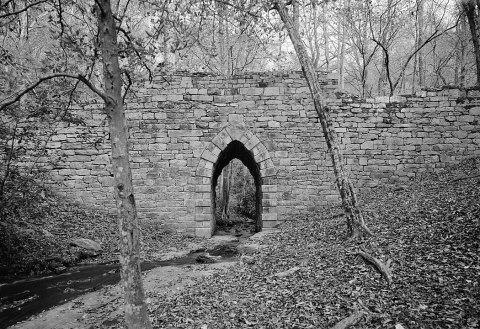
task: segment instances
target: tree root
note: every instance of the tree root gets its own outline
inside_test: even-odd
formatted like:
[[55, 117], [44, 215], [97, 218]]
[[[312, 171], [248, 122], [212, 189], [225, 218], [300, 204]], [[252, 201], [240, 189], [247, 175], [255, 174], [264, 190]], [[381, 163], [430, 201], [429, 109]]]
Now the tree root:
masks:
[[354, 234], [352, 235], [352, 239], [354, 240], [359, 237], [364, 237], [368, 238], [374, 236], [374, 235], [369, 228], [368, 228], [363, 220], [363, 219], [360, 221], [356, 221], [354, 224], [355, 228], [354, 230]]
[[360, 251], [357, 251], [357, 255], [361, 257], [367, 265], [369, 265], [375, 269], [378, 273], [382, 275], [387, 282], [388, 285], [390, 286], [392, 282], [392, 273], [390, 264], [391, 262], [390, 260], [385, 264], [381, 261], [362, 250], [358, 250]]
[[458, 181], [480, 177], [480, 174], [475, 174], [477, 175], [469, 176], [464, 176], [455, 178], [449, 181], [449, 183], [453, 183]]
[[363, 311], [359, 310], [355, 310], [354, 313], [338, 322], [332, 329], [345, 329], [350, 327], [358, 323], [363, 317], [366, 313]]

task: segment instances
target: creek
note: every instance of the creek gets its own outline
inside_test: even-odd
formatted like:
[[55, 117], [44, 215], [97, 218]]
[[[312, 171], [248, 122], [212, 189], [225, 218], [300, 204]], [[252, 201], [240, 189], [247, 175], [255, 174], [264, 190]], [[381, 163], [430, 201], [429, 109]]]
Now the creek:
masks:
[[[41, 312], [74, 299], [79, 296], [99, 289], [107, 285], [115, 284], [120, 281], [119, 264], [95, 264], [91, 265], [85, 265], [69, 268], [67, 272], [56, 275], [44, 275], [18, 280], [0, 282], [0, 329], [6, 328]], [[157, 267], [168, 266], [174, 266], [193, 265], [206, 262], [223, 262], [234, 261], [237, 254], [236, 245], [219, 245], [211, 250], [192, 252], [183, 257], [170, 260], [143, 262], [141, 266], [142, 271], [147, 271]]]

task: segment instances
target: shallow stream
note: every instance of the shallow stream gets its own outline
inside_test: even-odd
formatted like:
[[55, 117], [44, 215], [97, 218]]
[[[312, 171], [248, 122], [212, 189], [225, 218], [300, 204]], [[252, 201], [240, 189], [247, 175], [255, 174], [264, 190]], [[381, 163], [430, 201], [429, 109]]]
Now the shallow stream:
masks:
[[[63, 304], [79, 296], [99, 289], [107, 285], [116, 284], [120, 279], [119, 264], [96, 265], [86, 265], [69, 268], [66, 273], [55, 275], [45, 275], [19, 280], [0, 282], [0, 329], [6, 328], [52, 307]], [[237, 253], [236, 246], [230, 244], [223, 247], [221, 245], [211, 250], [193, 252], [183, 257], [171, 260], [146, 262], [141, 265], [142, 271], [147, 271], [156, 267], [171, 266], [194, 265], [205, 259], [216, 262], [224, 262], [233, 261]], [[214, 256], [204, 258], [198, 256]]]

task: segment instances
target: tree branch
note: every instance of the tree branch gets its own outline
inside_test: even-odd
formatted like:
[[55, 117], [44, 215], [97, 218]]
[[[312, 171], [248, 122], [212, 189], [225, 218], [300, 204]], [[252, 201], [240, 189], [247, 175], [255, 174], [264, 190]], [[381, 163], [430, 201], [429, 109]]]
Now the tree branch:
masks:
[[126, 37], [129, 44], [141, 62], [143, 67], [148, 71], [149, 75], [149, 81], [152, 81], [153, 79], [153, 74], [149, 67], [148, 66], [144, 61], [141, 55], [135, 46], [133, 41], [130, 36], [130, 33], [124, 30], [121, 26], [117, 26], [117, 29], [124, 34], [125, 38]]
[[35, 6], [39, 4], [47, 2], [49, 0], [42, 0], [35, 2], [25, 6], [25, 7], [17, 11], [0, 15], [0, 19], [2, 19], [11, 16], [19, 14], [27, 10], [31, 7]]
[[[114, 100], [109, 98], [105, 93], [98, 89], [89, 81], [83, 76], [79, 74], [77, 75], [65, 73], [58, 73], [50, 75], [41, 78], [37, 81], [23, 90], [19, 92], [17, 92], [15, 97], [11, 100], [0, 104], [0, 111], [20, 100], [22, 96], [35, 89], [39, 85], [45, 81], [60, 77], [64, 77], [69, 78], [76, 79], [82, 82], [91, 90], [103, 99], [105, 103], [114, 102]], [[7, 99], [14, 96], [10, 96], [5, 99]]]
[[399, 83], [401, 79], [402, 75], [406, 69], [407, 66], [413, 57], [422, 49], [429, 43], [448, 32], [449, 31], [457, 27], [459, 21], [459, 17], [455, 24], [451, 26], [439, 33], [438, 29], [424, 41], [415, 51], [411, 53], [407, 59], [402, 67], [401, 73], [400, 75], [394, 83], [392, 93], [395, 90]]

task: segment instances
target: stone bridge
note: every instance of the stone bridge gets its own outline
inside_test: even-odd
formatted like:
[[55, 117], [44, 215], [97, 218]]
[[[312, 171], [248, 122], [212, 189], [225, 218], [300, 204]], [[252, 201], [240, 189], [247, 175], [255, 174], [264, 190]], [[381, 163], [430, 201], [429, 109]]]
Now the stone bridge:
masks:
[[[181, 73], [156, 77], [153, 81], [136, 84], [126, 104], [130, 141], [130, 153], [139, 218], [158, 222], [200, 236], [211, 236], [215, 225], [215, 187], [222, 168], [235, 158], [240, 159], [253, 176], [256, 188], [257, 229], [270, 229], [293, 214], [314, 209], [317, 205], [339, 201], [329, 157], [308, 89], [300, 72], [249, 74], [229, 78]], [[363, 187], [401, 183], [426, 170], [435, 170], [454, 160], [471, 155], [479, 155], [480, 131], [480, 94], [452, 89], [398, 97], [381, 97], [374, 99], [334, 98], [335, 80], [319, 73], [334, 127], [339, 135], [346, 162], [356, 186]], [[48, 143], [48, 153], [61, 159], [48, 168], [58, 193], [87, 204], [115, 211], [110, 166], [108, 132], [101, 104], [92, 103], [75, 111], [86, 120], [86, 126], [64, 127]]]

